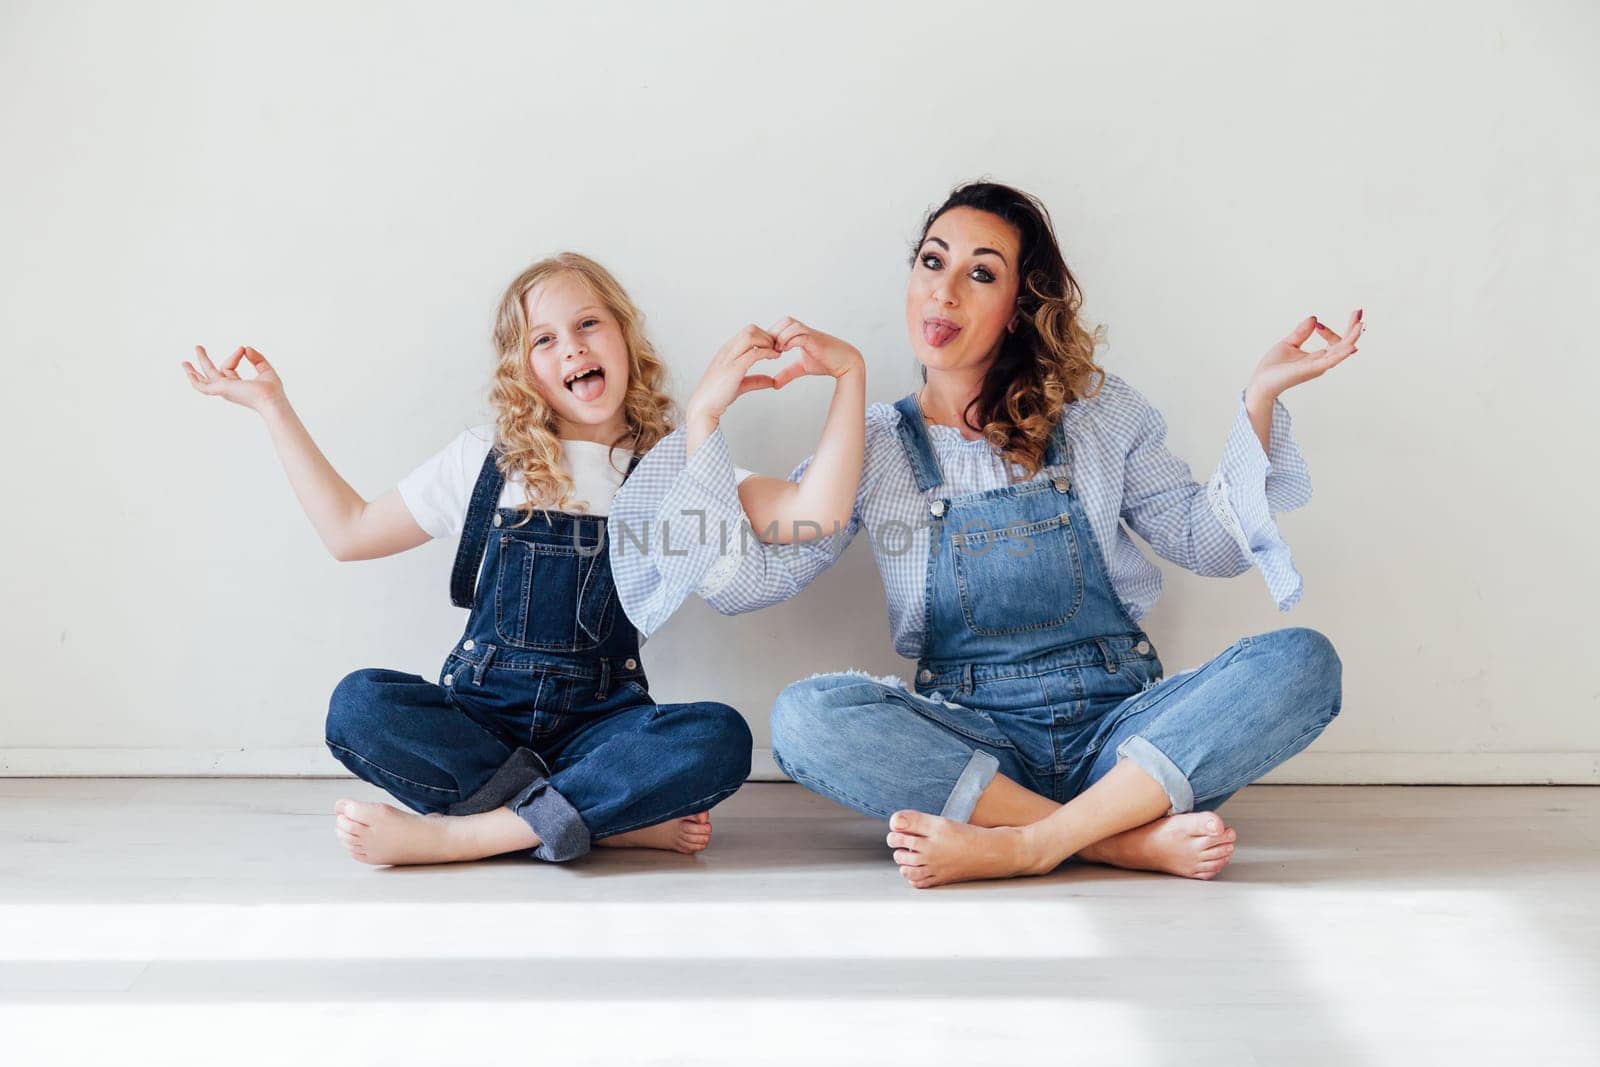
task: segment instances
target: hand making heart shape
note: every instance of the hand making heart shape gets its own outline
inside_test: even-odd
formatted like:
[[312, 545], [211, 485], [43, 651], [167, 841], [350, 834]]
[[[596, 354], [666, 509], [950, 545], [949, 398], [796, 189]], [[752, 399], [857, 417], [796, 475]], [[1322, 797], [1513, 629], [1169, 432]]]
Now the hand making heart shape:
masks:
[[[816, 375], [838, 378], [864, 367], [863, 356], [854, 346], [787, 316], [765, 331], [752, 324], [741, 330], [716, 353], [688, 403], [687, 420], [691, 426], [714, 428], [727, 408], [744, 393], [765, 389], [779, 389], [800, 377]], [[750, 373], [757, 362], [775, 358], [798, 348], [799, 359], [771, 374]]]

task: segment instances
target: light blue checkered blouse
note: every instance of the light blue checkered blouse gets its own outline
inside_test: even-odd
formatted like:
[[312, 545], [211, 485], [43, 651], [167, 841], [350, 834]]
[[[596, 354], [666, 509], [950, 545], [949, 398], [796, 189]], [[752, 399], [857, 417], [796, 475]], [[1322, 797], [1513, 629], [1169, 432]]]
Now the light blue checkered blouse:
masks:
[[[930, 501], [936, 496], [952, 497], [1004, 487], [1023, 474], [982, 439], [968, 441], [953, 427], [929, 425], [929, 434], [946, 482], [928, 493], [919, 491], [896, 430], [901, 415], [891, 404], [873, 404], [868, 408], [864, 468], [850, 525], [829, 536], [801, 544], [771, 546], [757, 540], [744, 517], [725, 439], [718, 429], [686, 463], [684, 430], [675, 431], [647, 454], [614, 499], [609, 517], [612, 569], [623, 608], [644, 636], [654, 632], [692, 592], [728, 615], [787, 601], [833, 563], [862, 528], [867, 529], [884, 585], [895, 649], [912, 659], [921, 652]], [[1273, 515], [1302, 506], [1312, 495], [1308, 471], [1293, 439], [1288, 411], [1274, 403], [1269, 451], [1264, 454], [1241, 400], [1217, 470], [1205, 486], [1193, 481], [1189, 466], [1166, 450], [1164, 418], [1137, 391], [1113, 374], [1097, 395], [1068, 405], [1064, 414], [1071, 477], [1105, 557], [1113, 588], [1134, 621], [1146, 615], [1161, 593], [1162, 575], [1129, 535], [1135, 532], [1169, 561], [1204, 576], [1233, 576], [1257, 565], [1281, 610], [1289, 610], [1301, 596], [1302, 583]], [[812, 461], [808, 458], [788, 478], [797, 482]]]

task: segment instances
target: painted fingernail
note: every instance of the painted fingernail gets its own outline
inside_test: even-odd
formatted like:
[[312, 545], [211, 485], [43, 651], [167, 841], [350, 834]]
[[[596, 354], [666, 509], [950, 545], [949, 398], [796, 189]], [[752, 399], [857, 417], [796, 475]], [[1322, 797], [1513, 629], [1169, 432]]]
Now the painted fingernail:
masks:
[[1356, 316], [1357, 322], [1361, 321], [1363, 314], [1363, 309], [1358, 309]]

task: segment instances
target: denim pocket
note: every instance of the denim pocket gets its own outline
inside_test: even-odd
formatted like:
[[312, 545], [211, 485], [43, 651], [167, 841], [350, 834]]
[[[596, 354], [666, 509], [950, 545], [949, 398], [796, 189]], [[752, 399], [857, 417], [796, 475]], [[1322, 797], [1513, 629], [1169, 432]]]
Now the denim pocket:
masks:
[[1080, 609], [1084, 594], [1082, 555], [1069, 513], [1065, 512], [1042, 520], [996, 528], [965, 529], [951, 538], [955, 584], [965, 622], [975, 635], [998, 636], [1056, 627], [1070, 620]]
[[551, 651], [580, 651], [598, 646], [610, 635], [615, 612], [614, 591], [603, 547], [579, 545], [567, 540], [555, 541], [505, 532], [499, 536], [496, 557], [495, 629], [499, 637], [509, 647]]
[[922, 716], [972, 740], [994, 747], [1013, 748], [1014, 744], [1000, 729], [992, 717], [980, 709], [957, 705], [951, 705], [921, 697], [895, 685], [878, 687], [882, 698], [903, 704]]

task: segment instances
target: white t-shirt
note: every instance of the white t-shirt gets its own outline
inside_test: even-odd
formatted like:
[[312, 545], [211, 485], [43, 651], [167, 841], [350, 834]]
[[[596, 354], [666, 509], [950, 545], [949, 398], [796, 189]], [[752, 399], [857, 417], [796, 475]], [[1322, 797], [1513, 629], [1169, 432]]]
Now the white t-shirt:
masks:
[[[441, 451], [427, 460], [400, 481], [397, 488], [404, 504], [420, 527], [435, 539], [460, 534], [475, 483], [493, 442], [494, 425], [485, 424], [463, 431]], [[561, 468], [572, 478], [574, 487], [566, 509], [596, 516], [607, 516], [613, 496], [624, 480], [631, 458], [629, 451], [590, 441], [562, 439]], [[527, 498], [520, 475], [514, 475], [505, 481], [498, 504], [499, 508], [521, 508]], [[752, 472], [736, 468], [736, 477], [741, 481]]]

